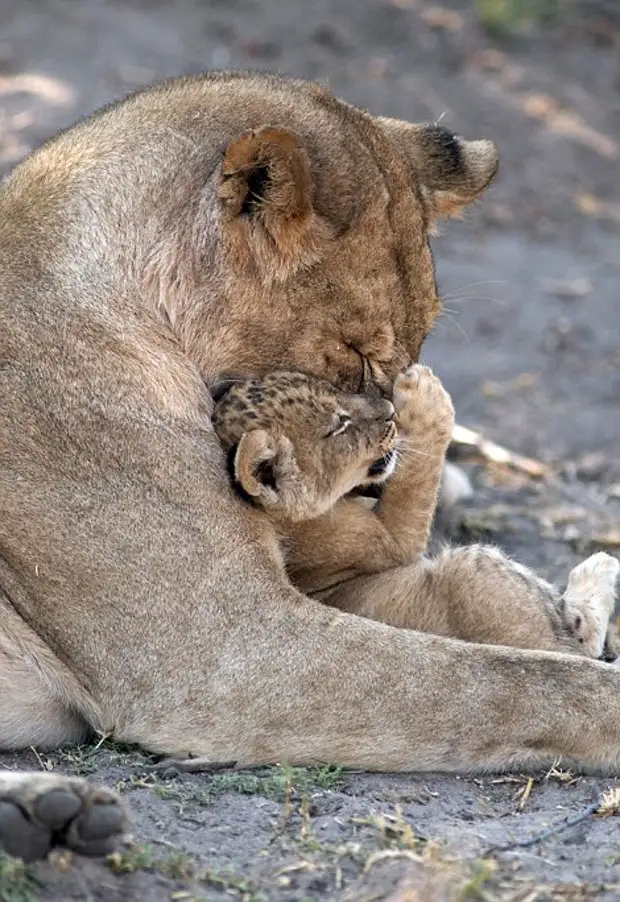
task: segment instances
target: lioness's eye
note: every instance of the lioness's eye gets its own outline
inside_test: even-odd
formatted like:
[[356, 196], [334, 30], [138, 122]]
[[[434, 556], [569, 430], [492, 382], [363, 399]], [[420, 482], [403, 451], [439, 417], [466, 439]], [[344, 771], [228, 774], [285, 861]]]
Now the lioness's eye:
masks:
[[340, 413], [334, 415], [332, 425], [328, 435], [333, 437], [345, 432], [351, 424], [351, 420], [346, 414]]

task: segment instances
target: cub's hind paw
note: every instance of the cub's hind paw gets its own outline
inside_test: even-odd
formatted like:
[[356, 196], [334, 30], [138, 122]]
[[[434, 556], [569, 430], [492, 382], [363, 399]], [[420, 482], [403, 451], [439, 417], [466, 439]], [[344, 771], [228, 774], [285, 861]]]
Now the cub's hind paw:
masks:
[[128, 828], [127, 813], [119, 797], [111, 790], [93, 785], [82, 779], [53, 774], [8, 771], [0, 773], [0, 850], [28, 861], [45, 857], [53, 847], [64, 847], [89, 856], [100, 856], [111, 852]]
[[567, 628], [577, 639], [585, 654], [598, 658], [603, 656], [611, 660], [615, 655], [614, 631], [610, 623], [615, 607], [615, 586], [620, 566], [620, 562], [614, 557], [602, 551], [591, 556], [574, 568], [569, 575], [568, 585], [563, 597], [564, 603], [564, 617]]

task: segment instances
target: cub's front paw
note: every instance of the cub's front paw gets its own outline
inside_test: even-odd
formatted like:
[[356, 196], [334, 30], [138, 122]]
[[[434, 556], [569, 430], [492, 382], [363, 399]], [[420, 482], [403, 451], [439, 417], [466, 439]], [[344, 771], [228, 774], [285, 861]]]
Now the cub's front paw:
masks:
[[428, 366], [413, 364], [399, 374], [395, 381], [393, 393], [393, 402], [397, 416], [397, 423], [400, 431], [409, 436], [423, 437], [431, 441], [435, 438], [440, 439], [446, 446], [450, 439], [454, 423], [454, 410], [450, 396], [441, 383]]
[[567, 627], [577, 640], [585, 655], [597, 658], [602, 656], [609, 660], [615, 658], [615, 630], [610, 622], [614, 614], [615, 602], [615, 586], [620, 566], [620, 562], [614, 557], [602, 551], [592, 555], [572, 570], [569, 576], [568, 585], [563, 597], [564, 603], [564, 619]]

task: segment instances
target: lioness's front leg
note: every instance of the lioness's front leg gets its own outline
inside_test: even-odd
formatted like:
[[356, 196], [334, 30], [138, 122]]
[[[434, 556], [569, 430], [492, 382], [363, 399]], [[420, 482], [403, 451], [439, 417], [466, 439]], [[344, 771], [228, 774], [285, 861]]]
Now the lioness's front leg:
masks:
[[65, 847], [87, 855], [100, 856], [112, 851], [117, 842], [128, 829], [129, 824], [126, 809], [117, 794], [108, 789], [90, 784], [84, 779], [40, 772], [0, 772], [0, 850], [27, 860], [42, 858], [55, 846]]

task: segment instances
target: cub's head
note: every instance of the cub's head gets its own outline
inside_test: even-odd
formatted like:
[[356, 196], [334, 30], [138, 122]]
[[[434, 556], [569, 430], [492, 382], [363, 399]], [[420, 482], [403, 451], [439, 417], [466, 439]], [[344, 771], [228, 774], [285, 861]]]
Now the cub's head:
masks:
[[329, 510], [337, 500], [356, 487], [385, 481], [394, 469], [395, 461], [396, 430], [393, 405], [385, 399], [342, 392], [328, 382], [298, 372], [281, 370], [262, 377], [221, 380], [212, 390], [215, 403], [213, 422], [217, 434], [228, 455], [229, 467], [234, 484], [244, 497], [267, 510], [297, 521], [317, 517]]

